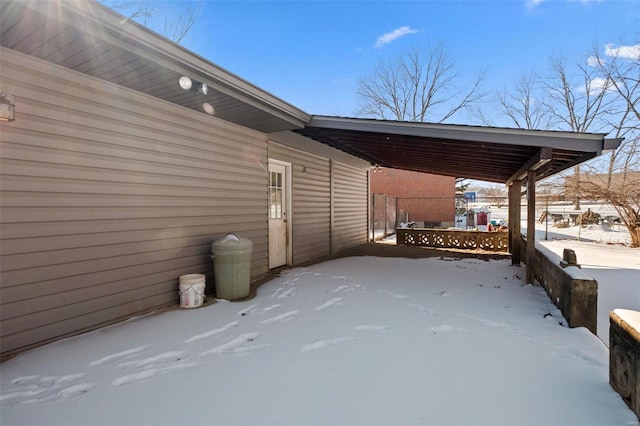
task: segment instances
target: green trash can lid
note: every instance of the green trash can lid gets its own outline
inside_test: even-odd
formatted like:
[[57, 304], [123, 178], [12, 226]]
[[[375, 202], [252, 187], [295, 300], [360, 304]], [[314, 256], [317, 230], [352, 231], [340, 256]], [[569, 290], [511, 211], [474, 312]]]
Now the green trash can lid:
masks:
[[218, 251], [233, 250], [248, 249], [252, 248], [253, 244], [251, 240], [240, 236], [234, 233], [227, 233], [223, 238], [219, 239], [212, 243], [211, 249], [214, 254]]

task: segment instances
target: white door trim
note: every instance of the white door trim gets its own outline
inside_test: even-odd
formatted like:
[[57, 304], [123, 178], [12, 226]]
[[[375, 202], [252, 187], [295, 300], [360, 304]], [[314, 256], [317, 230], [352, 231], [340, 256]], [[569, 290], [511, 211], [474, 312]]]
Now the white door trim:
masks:
[[287, 238], [286, 251], [287, 265], [292, 265], [292, 226], [293, 220], [292, 197], [292, 164], [284, 161], [268, 158], [268, 164], [274, 164], [282, 166], [285, 168], [285, 197], [286, 201], [285, 205], [286, 213], [286, 228]]

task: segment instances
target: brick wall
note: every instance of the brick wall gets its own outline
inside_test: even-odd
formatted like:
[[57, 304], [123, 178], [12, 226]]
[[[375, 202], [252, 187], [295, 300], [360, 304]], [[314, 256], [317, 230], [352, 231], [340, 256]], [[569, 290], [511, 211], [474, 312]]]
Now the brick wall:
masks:
[[[414, 220], [418, 222], [455, 222], [455, 178], [424, 173], [386, 168], [379, 168], [371, 173], [371, 192], [377, 194], [385, 194], [394, 196], [398, 198], [398, 210], [408, 213], [408, 220]], [[401, 215], [400, 219], [405, 220]]]

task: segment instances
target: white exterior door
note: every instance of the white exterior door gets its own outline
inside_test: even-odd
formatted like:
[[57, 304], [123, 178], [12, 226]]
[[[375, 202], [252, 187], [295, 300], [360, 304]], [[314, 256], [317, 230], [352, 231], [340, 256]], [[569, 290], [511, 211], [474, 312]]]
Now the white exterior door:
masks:
[[269, 268], [272, 269], [287, 264], [288, 254], [288, 245], [289, 241], [288, 234], [288, 214], [287, 210], [288, 202], [287, 165], [283, 164], [269, 162], [268, 203], [269, 231]]

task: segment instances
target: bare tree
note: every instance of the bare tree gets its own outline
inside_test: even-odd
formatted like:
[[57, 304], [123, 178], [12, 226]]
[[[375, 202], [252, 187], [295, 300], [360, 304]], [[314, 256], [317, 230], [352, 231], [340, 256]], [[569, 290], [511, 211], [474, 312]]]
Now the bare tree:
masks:
[[461, 177], [456, 177], [455, 180], [455, 191], [458, 192], [462, 192], [466, 191], [469, 187], [471, 183], [467, 178]]
[[634, 115], [637, 123], [640, 123], [640, 103], [638, 102], [640, 98], [640, 44], [629, 46], [620, 46], [616, 48], [611, 44], [606, 44], [604, 57], [600, 52], [596, 45], [593, 49], [593, 54], [590, 58], [590, 62], [597, 67], [602, 76], [603, 85], [616, 91], [626, 104], [628, 111]]
[[195, 24], [200, 13], [199, 5], [197, 8], [189, 7], [182, 9], [181, 13], [176, 17], [164, 19], [164, 26], [160, 34], [161, 34], [179, 44], [182, 43], [185, 38]]
[[490, 203], [495, 204], [499, 208], [503, 207], [507, 200], [507, 191], [504, 185], [496, 184], [487, 188], [485, 193], [487, 198]]
[[607, 173], [610, 184], [612, 174], [622, 158], [622, 172], [626, 173], [629, 169], [629, 165], [638, 152], [638, 141], [634, 134], [640, 132], [640, 43], [633, 46], [621, 46], [616, 48], [611, 44], [606, 44], [603, 56], [597, 46], [593, 46], [590, 62], [597, 67], [601, 75], [600, 80], [602, 85], [619, 96], [619, 100], [624, 104], [619, 106], [618, 111], [610, 121], [611, 127], [615, 129], [615, 137], [626, 137], [626, 140], [617, 151], [613, 153], [610, 157]]
[[544, 95], [541, 91], [539, 76], [533, 71], [515, 80], [511, 89], [502, 91], [498, 95], [498, 102], [502, 110], [517, 128], [526, 129], [548, 129], [550, 126], [550, 116], [548, 108], [543, 101]]
[[[611, 104], [609, 100], [607, 86], [599, 83], [598, 71], [587, 61], [570, 64], [566, 57], [556, 56], [550, 59], [550, 71], [541, 81], [546, 95], [544, 103], [550, 117], [551, 126], [564, 130], [576, 132], [585, 132], [601, 130], [604, 125], [600, 118], [610, 113]], [[575, 209], [580, 210], [580, 165], [574, 167], [575, 180]]]
[[552, 118], [551, 125], [560, 129], [576, 132], [586, 132], [598, 130], [604, 126], [597, 119], [610, 111], [610, 103], [607, 96], [608, 91], [606, 85], [599, 84], [599, 78], [598, 70], [589, 65], [587, 61], [570, 64], [564, 57], [556, 56], [550, 59], [550, 72], [541, 80], [546, 94], [545, 104]]
[[605, 45], [604, 56], [595, 46], [589, 61], [601, 74], [595, 78], [594, 84], [598, 84], [615, 97], [604, 118], [608, 128], [612, 129], [612, 136], [625, 139], [618, 149], [610, 155], [605, 167], [598, 167], [597, 163], [591, 163], [586, 166], [587, 173], [578, 180], [584, 194], [590, 198], [604, 200], [613, 205], [630, 234], [632, 247], [640, 247], [640, 78], [640, 43], [633, 46], [622, 46], [614, 49], [612, 45]]
[[423, 122], [427, 121], [444, 122], [458, 112], [480, 101], [485, 95], [482, 91], [483, 73], [479, 74], [467, 91], [457, 88], [463, 73], [457, 66], [443, 44], [438, 44], [422, 50], [415, 48], [394, 61], [380, 61], [370, 75], [361, 79], [358, 85], [357, 93], [360, 102], [357, 115], [385, 119], [395, 119], [401, 121]]
[[183, 2], [181, 5], [181, 11], [179, 15], [170, 17], [166, 17], [158, 22], [155, 18], [160, 14], [157, 0], [98, 0], [104, 5], [147, 27], [161, 35], [179, 44], [184, 43], [185, 39], [197, 21], [201, 10], [201, 4], [194, 2]]
[[594, 174], [590, 173], [586, 174], [581, 177], [581, 186], [586, 194], [595, 199], [605, 200], [611, 204], [617, 211], [622, 222], [628, 230], [631, 240], [630, 247], [640, 247], [640, 172], [635, 171], [631, 171], [623, 175], [622, 174], [614, 175], [612, 180], [608, 180], [606, 174]]
[[545, 74], [537, 75], [532, 73], [515, 81], [510, 89], [501, 93], [496, 100], [500, 110], [519, 128], [558, 129], [579, 132], [608, 132], [611, 138], [625, 138], [617, 150], [575, 168], [572, 176], [563, 176], [543, 182], [550, 188], [549, 199], [560, 199], [566, 196], [574, 197], [579, 210], [580, 197], [607, 202], [613, 206], [630, 234], [632, 247], [640, 247], [640, 218], [638, 189], [640, 177], [640, 42], [633, 45], [615, 47], [609, 44], [601, 51], [596, 45], [588, 57], [572, 62], [563, 57], [557, 56], [550, 59], [548, 70]]

